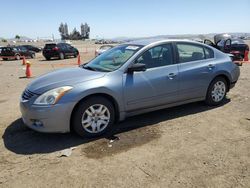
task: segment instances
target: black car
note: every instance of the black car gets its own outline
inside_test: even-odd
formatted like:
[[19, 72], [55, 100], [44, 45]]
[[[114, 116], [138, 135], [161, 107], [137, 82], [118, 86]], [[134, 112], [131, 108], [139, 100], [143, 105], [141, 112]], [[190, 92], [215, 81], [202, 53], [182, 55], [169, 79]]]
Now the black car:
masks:
[[233, 55], [233, 60], [236, 61], [241, 61], [245, 59], [245, 56], [249, 50], [249, 46], [244, 42], [244, 40], [237, 38], [233, 38], [231, 35], [225, 34], [214, 35], [214, 42], [211, 41], [207, 39], [203, 42], [206, 44], [212, 46], [225, 53], [229, 53]]
[[37, 46], [27, 45], [21, 45], [31, 51], [33, 51], [37, 53], [42, 51], [42, 48], [36, 47]]
[[74, 56], [72, 57], [77, 57], [79, 53], [77, 49], [70, 45], [66, 43], [57, 43], [59, 44], [53, 43], [49, 43], [51, 44], [46, 44], [43, 50], [43, 56], [47, 59], [45, 60], [50, 60], [50, 59], [55, 57], [61, 59], [63, 59], [67, 57]]
[[3, 47], [1, 50], [1, 56], [3, 60], [5, 60], [14, 59], [19, 60], [24, 57], [35, 58], [35, 52], [31, 51], [26, 48], [22, 46], [15, 46], [11, 47]]

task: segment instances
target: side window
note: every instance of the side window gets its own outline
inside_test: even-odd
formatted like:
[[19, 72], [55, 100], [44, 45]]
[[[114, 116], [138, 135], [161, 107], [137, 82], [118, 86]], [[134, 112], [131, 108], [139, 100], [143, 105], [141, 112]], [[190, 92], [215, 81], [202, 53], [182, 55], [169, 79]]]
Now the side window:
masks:
[[177, 44], [177, 47], [179, 55], [179, 62], [182, 63], [194, 61], [201, 60], [205, 59], [205, 56], [204, 51], [202, 46], [190, 44]]
[[63, 50], [65, 50], [66, 49], [64, 44], [60, 44], [62, 43], [58, 44], [58, 47], [62, 49]]
[[147, 69], [164, 66], [173, 64], [174, 63], [173, 58], [173, 54], [172, 45], [170, 44], [166, 44], [160, 46], [154, 47], [145, 52], [137, 59], [137, 63], [140, 63], [145, 64]]
[[204, 48], [206, 59], [214, 58], [214, 54], [213, 50], [208, 48]]

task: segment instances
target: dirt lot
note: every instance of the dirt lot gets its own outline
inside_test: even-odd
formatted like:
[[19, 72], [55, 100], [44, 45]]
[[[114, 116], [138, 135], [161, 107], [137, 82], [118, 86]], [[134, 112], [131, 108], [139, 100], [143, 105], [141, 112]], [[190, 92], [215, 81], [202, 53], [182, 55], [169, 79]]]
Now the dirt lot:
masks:
[[[37, 58], [32, 61], [32, 71], [34, 78], [30, 79], [23, 78], [25, 70], [20, 61], [0, 61], [0, 89], [0, 133], [1, 137], [0, 144], [0, 187], [128, 187], [250, 187], [250, 63], [241, 67], [241, 77], [235, 88], [230, 92], [224, 105], [216, 108], [208, 107], [201, 102], [163, 110], [131, 118], [116, 125], [115, 134], [121, 139], [110, 144], [108, 137], [95, 140], [84, 140], [73, 134], [43, 134], [37, 133], [25, 127], [20, 119], [19, 104], [19, 98], [26, 85], [37, 76], [55, 69], [73, 66], [77, 62], [76, 58], [56, 61], [45, 61], [39, 53]], [[93, 57], [95, 45], [91, 45], [92, 50], [86, 51], [86, 46], [78, 44], [80, 49], [83, 62], [85, 62]], [[74, 147], [71, 157], [60, 157], [62, 150]]]

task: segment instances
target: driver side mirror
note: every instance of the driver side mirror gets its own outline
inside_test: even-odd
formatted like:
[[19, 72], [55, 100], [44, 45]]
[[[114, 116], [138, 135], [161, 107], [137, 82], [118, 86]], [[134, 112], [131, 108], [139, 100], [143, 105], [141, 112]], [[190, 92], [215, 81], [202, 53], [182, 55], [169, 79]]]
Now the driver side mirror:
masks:
[[128, 68], [127, 72], [130, 73], [137, 72], [141, 72], [146, 71], [146, 65], [141, 63], [136, 63], [134, 64], [130, 67]]

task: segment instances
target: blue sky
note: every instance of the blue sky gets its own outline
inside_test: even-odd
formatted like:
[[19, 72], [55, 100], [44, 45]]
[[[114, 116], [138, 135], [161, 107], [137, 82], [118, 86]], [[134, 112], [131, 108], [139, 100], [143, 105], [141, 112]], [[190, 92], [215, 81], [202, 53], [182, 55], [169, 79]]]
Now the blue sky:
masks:
[[250, 32], [250, 0], [170, 0], [78, 0], [8, 0], [6, 1], [1, 1], [0, 37], [11, 38], [17, 34], [34, 38], [39, 37], [48, 37], [54, 34], [56, 38], [59, 38], [58, 26], [62, 22], [67, 22], [70, 31], [75, 27], [79, 28], [81, 22], [87, 22], [91, 28], [91, 38], [100, 37], [110, 38], [123, 36], [132, 37], [140, 37], [169, 34], [190, 34], [228, 32]]

